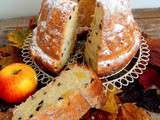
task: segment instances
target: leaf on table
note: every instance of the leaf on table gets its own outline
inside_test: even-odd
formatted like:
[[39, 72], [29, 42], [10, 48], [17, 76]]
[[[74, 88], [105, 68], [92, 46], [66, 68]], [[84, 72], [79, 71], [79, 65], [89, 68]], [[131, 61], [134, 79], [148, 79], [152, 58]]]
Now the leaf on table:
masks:
[[149, 39], [148, 37], [147, 42], [149, 46], [151, 57], [150, 58], [150, 62], [152, 65], [156, 65], [160, 67], [160, 39]]
[[117, 114], [111, 114], [105, 111], [99, 109], [95, 109], [93, 108], [89, 110], [80, 120], [116, 120], [117, 116]]
[[11, 120], [12, 119], [13, 113], [11, 112], [0, 112], [0, 120]]
[[10, 32], [7, 36], [6, 34], [6, 38], [10, 43], [10, 44], [19, 48], [21, 48], [23, 44], [24, 41], [31, 32], [29, 29], [25, 28], [17, 28], [16, 31]]
[[38, 18], [37, 16], [32, 16], [31, 18], [30, 16], [29, 25], [29, 29], [32, 30], [37, 26]]
[[157, 80], [157, 79], [159, 76], [158, 72], [154, 69], [151, 67], [149, 67], [145, 70], [147, 71], [143, 71], [145, 72], [139, 77], [139, 82], [142, 86], [143, 84], [144, 89], [147, 90], [154, 85], [155, 85], [155, 82], [153, 81]]
[[102, 108], [103, 110], [113, 114], [118, 113], [119, 105], [118, 106], [119, 102], [119, 97], [118, 99], [117, 94], [121, 93], [122, 91], [115, 88], [114, 89], [113, 91], [108, 91], [107, 96], [107, 100], [105, 106]]
[[8, 45], [8, 46], [1, 48], [0, 49], [0, 69], [1, 69], [8, 65], [13, 63], [22, 62], [22, 59], [20, 55], [21, 55], [21, 53], [20, 49], [19, 49], [16, 47]]
[[117, 120], [153, 120], [149, 114], [143, 109], [136, 106], [136, 105], [129, 103], [125, 103], [127, 104], [123, 104], [120, 108], [118, 115]]

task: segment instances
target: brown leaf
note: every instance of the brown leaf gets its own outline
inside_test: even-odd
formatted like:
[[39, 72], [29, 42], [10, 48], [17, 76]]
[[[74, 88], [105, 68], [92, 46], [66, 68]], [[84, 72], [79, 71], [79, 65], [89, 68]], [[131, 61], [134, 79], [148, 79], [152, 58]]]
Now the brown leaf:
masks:
[[37, 16], [32, 16], [31, 18], [30, 16], [29, 25], [29, 29], [32, 30], [37, 26], [38, 18]]
[[0, 49], [0, 69], [1, 69], [8, 65], [13, 63], [22, 62], [21, 53], [20, 49], [19, 49], [16, 47], [15, 47], [8, 45], [8, 46], [1, 48]]
[[134, 104], [126, 103], [128, 104], [123, 104], [120, 109], [119, 112], [117, 119], [118, 120], [153, 120], [149, 114], [148, 113], [143, 110], [145, 109], [139, 108], [135, 105]]
[[97, 120], [116, 120], [117, 116], [117, 114], [111, 114], [105, 111], [98, 109], [94, 110], [96, 109], [91, 109], [79, 120], [94, 120], [92, 119]]
[[13, 113], [11, 112], [0, 112], [0, 120], [12, 120]]

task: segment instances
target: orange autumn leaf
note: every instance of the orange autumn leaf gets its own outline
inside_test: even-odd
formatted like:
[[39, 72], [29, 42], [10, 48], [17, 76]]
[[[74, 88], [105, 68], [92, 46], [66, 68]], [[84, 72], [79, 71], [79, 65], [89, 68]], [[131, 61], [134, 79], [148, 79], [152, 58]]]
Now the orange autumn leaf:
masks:
[[6, 37], [7, 40], [9, 41], [10, 45], [17, 46], [15, 47], [21, 48], [23, 44], [24, 41], [31, 32], [29, 29], [27, 29], [17, 28], [16, 31], [10, 32]]
[[117, 119], [118, 120], [153, 120], [149, 114], [143, 109], [136, 106], [136, 105], [129, 103], [125, 103], [127, 104], [123, 104], [120, 109], [119, 112]]

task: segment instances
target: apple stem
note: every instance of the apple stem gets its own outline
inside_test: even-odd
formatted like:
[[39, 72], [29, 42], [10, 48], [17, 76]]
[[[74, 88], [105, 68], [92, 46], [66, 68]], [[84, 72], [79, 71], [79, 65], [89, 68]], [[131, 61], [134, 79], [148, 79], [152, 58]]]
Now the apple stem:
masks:
[[18, 73], [22, 71], [23, 70], [19, 70], [15, 71], [11, 74], [16, 75], [18, 74]]

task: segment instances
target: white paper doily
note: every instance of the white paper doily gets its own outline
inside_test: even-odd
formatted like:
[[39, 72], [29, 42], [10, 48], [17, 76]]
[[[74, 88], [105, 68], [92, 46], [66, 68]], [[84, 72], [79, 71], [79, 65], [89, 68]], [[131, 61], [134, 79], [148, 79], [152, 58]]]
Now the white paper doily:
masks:
[[149, 47], [147, 43], [144, 38], [145, 37], [141, 37], [142, 41], [139, 51], [137, 52], [136, 56], [134, 56], [130, 62], [122, 69], [116, 73], [109, 76], [104, 77], [100, 78], [104, 81], [103, 85], [105, 86], [106, 90], [108, 90], [112, 91], [115, 86], [117, 89], [121, 89], [123, 86], [127, 86], [131, 83], [133, 83], [135, 79], [138, 79], [140, 75], [142, 75], [144, 71], [145, 71], [149, 61], [150, 53]]
[[[128, 86], [130, 84], [128, 83], [133, 83], [135, 79], [136, 79], [140, 76], [139, 75], [143, 74], [143, 72], [148, 64], [150, 54], [149, 53], [150, 51], [148, 46], [144, 38], [142, 36], [142, 43], [138, 52], [136, 56], [132, 59], [128, 65], [118, 72], [109, 76], [102, 77], [100, 78], [102, 81], [106, 91], [108, 90], [112, 91], [114, 87], [120, 89], [124, 86]], [[22, 53], [23, 61], [24, 63], [33, 67], [37, 73], [37, 76], [40, 83], [44, 85], [48, 84], [50, 81], [55, 80], [55, 78], [44, 71], [33, 61], [30, 52], [30, 43], [32, 39], [32, 35], [33, 34], [29, 35], [27, 39], [26, 39], [22, 48]], [[84, 64], [83, 51], [82, 53], [81, 49], [76, 50], [76, 54], [72, 55], [69, 61], [68, 61], [67, 65], [72, 64], [76, 64], [78, 59], [81, 59], [82, 63], [83, 64]], [[78, 44], [80, 45], [81, 43], [79, 42]], [[78, 47], [80, 48], [82, 47]]]

